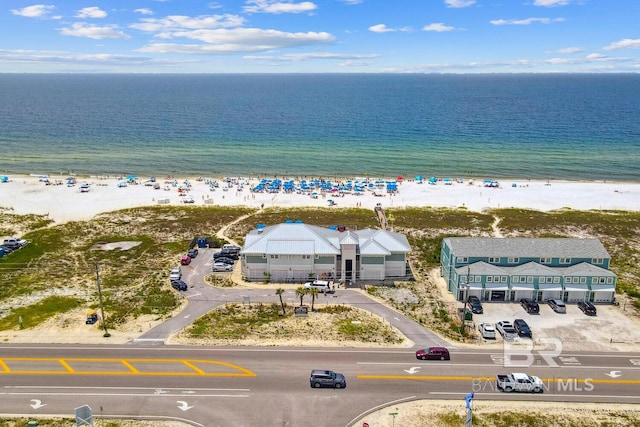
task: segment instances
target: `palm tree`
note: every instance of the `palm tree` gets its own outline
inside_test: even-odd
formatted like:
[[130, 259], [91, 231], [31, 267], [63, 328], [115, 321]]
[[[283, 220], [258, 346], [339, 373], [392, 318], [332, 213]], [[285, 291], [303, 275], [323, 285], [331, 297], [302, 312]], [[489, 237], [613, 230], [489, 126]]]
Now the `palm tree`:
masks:
[[296, 295], [299, 296], [300, 300], [300, 306], [304, 305], [303, 304], [303, 299], [304, 297], [307, 293], [307, 289], [302, 286], [301, 286], [296, 289]]
[[319, 290], [315, 287], [311, 287], [311, 288], [305, 290], [312, 296], [312, 302], [311, 307], [312, 313], [314, 310], [314, 305], [315, 299], [318, 295], [319, 294]]
[[277, 288], [275, 292], [276, 295], [279, 296], [280, 301], [283, 312], [283, 316], [284, 315], [286, 314], [285, 310], [285, 306], [283, 302], [282, 294], [285, 292], [284, 289], [280, 288]]

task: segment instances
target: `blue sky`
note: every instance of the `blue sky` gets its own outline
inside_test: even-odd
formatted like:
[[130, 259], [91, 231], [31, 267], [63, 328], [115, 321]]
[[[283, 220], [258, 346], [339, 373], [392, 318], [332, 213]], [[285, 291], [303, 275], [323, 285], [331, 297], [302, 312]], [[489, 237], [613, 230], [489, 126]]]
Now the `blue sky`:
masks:
[[0, 0], [0, 72], [205, 73], [500, 73], [587, 72], [640, 72], [640, 0], [245, 0], [228, 1], [168, 0], [55, 0], [42, 3], [19, 0]]

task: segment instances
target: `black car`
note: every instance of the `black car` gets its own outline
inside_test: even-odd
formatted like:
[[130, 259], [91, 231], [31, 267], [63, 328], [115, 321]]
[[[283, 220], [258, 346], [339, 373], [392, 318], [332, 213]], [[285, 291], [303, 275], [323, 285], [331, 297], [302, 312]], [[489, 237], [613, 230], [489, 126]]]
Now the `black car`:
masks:
[[578, 303], [578, 306], [583, 313], [590, 316], [594, 316], [597, 315], [597, 311], [595, 305], [590, 302], [588, 302], [582, 301]]
[[229, 250], [224, 250], [224, 249], [220, 251], [213, 254], [213, 258], [216, 259], [221, 257], [225, 257], [230, 258], [235, 260], [239, 259], [239, 255], [237, 252]]
[[191, 249], [190, 248], [187, 254], [190, 258], [196, 258], [199, 252], [198, 249], [194, 248]]
[[520, 337], [525, 337], [532, 338], [532, 333], [529, 326], [528, 325], [525, 320], [521, 319], [515, 319], [513, 323], [515, 329]]
[[475, 314], [483, 314], [483, 307], [478, 297], [473, 295], [468, 297], [467, 301], [471, 308], [471, 311]]
[[217, 263], [222, 263], [226, 264], [231, 265], [235, 264], [235, 260], [231, 258], [225, 257], [219, 257], [214, 259], [214, 261]]
[[182, 280], [174, 280], [170, 282], [173, 288], [179, 291], [187, 291], [187, 284]]
[[532, 314], [539, 314], [539, 304], [533, 300], [528, 298], [523, 298], [521, 299], [520, 300], [520, 304], [527, 313]]

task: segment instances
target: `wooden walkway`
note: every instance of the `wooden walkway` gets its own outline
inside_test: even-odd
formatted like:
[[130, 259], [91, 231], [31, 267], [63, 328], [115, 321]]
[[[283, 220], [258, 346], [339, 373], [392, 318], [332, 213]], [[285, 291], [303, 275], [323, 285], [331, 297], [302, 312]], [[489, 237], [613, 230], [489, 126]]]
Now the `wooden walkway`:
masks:
[[379, 224], [380, 228], [388, 231], [389, 229], [388, 221], [387, 220], [383, 208], [379, 205], [375, 207], [375, 210], [376, 214]]

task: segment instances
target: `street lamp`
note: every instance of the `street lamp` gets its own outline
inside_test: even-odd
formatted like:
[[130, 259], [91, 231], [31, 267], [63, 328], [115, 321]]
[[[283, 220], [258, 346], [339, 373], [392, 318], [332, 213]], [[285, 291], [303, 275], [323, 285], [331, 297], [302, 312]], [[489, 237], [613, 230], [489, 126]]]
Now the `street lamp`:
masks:
[[108, 331], [106, 325], [106, 320], [104, 314], [103, 304], [103, 300], [101, 290], [101, 280], [99, 276], [99, 267], [100, 266], [96, 265], [96, 279], [98, 291], [100, 310], [101, 310], [102, 322], [103, 327], [104, 331], [103, 337], [107, 338], [111, 336], [111, 335]]
[[464, 303], [462, 317], [462, 321], [461, 334], [464, 335], [465, 328], [466, 324], [466, 316], [467, 308], [468, 296], [468, 292], [470, 287], [468, 283], [467, 284], [461, 287], [463, 289], [464, 293], [463, 292]]

